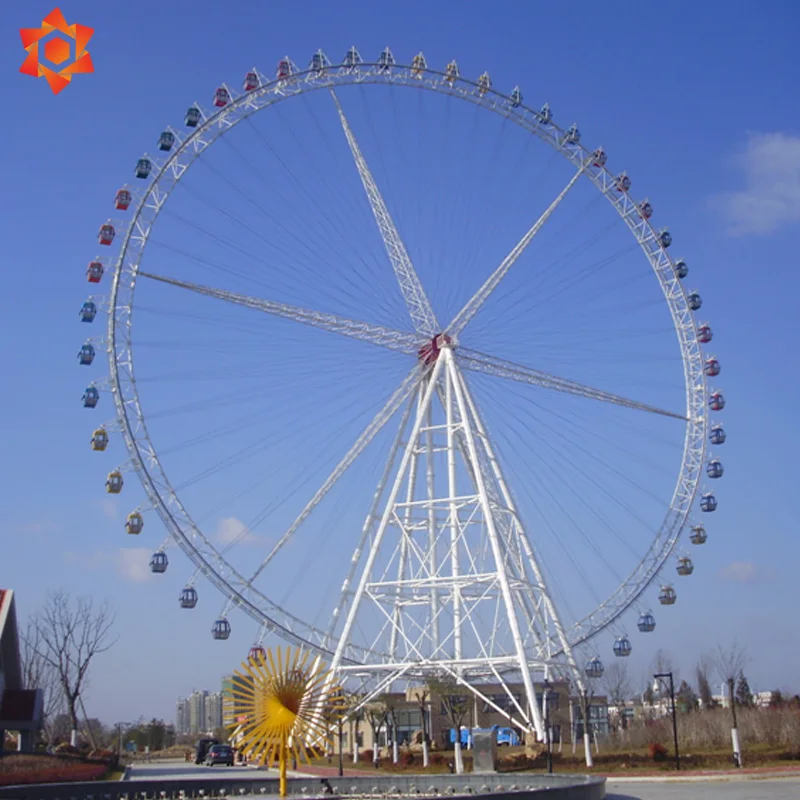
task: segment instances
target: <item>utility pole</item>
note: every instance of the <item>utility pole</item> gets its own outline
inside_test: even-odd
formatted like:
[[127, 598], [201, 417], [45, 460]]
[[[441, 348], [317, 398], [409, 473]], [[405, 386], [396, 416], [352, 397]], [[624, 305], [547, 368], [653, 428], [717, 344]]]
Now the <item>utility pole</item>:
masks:
[[678, 740], [677, 725], [676, 708], [674, 690], [673, 672], [668, 672], [654, 674], [655, 682], [654, 690], [659, 691], [660, 687], [659, 682], [663, 683], [663, 679], [668, 679], [668, 684], [671, 703], [671, 710], [676, 770], [680, 770], [680, 764]]
[[733, 760], [736, 768], [742, 768], [742, 762], [741, 750], [739, 742], [734, 693], [734, 677], [728, 677], [727, 682], [729, 701], [732, 717], [732, 732], [731, 730], [733, 749]]

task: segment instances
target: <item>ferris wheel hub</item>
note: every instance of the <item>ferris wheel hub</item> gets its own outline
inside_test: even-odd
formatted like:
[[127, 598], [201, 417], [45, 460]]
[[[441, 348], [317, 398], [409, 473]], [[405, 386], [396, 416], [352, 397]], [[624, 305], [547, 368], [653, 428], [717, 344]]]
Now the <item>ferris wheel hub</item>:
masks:
[[431, 338], [429, 342], [419, 349], [418, 354], [421, 361], [426, 365], [430, 365], [436, 362], [442, 349], [447, 348], [452, 348], [455, 344], [451, 336], [445, 333], [439, 333]]

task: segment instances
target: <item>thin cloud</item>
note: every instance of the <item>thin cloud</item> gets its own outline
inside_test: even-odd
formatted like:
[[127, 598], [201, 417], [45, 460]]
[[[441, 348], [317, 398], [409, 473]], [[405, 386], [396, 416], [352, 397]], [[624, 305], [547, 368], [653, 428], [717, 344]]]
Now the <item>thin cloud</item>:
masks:
[[771, 571], [752, 562], [734, 562], [721, 568], [719, 574], [725, 580], [737, 583], [746, 584], [758, 583], [772, 579], [774, 576]]
[[216, 531], [216, 537], [218, 542], [223, 545], [228, 545], [250, 543], [257, 541], [258, 537], [250, 531], [242, 521], [235, 517], [228, 517], [219, 520]]
[[762, 235], [773, 233], [784, 225], [800, 222], [800, 136], [782, 132], [749, 134], [744, 150], [734, 160], [744, 180], [744, 188], [719, 194], [713, 198], [715, 207], [722, 210], [729, 224], [728, 233], [733, 236]]
[[129, 581], [136, 583], [147, 582], [153, 578], [153, 574], [150, 569], [149, 562], [152, 554], [151, 551], [145, 548], [121, 548], [116, 555], [116, 568], [120, 576]]
[[149, 565], [152, 552], [146, 548], [120, 548], [117, 552], [99, 551], [81, 553], [73, 551], [68, 551], [63, 554], [65, 562], [87, 571], [104, 571], [113, 570], [118, 576], [127, 581], [135, 583], [142, 583], [150, 580], [154, 577]]

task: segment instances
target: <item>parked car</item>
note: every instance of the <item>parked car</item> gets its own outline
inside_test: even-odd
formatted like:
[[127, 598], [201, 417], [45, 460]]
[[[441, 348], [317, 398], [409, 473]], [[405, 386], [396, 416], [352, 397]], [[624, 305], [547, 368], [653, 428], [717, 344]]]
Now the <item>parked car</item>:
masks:
[[203, 764], [209, 749], [214, 745], [219, 744], [218, 740], [213, 738], [202, 738], [196, 743], [195, 756], [195, 764]]
[[230, 766], [234, 766], [234, 753], [231, 746], [223, 744], [215, 744], [210, 747], [206, 756], [205, 761], [205, 766], [212, 766], [219, 764]]

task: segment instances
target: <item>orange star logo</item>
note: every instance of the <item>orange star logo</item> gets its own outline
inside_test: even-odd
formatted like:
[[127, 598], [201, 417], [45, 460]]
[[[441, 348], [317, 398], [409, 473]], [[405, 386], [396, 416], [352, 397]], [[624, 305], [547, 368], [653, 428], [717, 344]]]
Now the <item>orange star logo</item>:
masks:
[[[59, 8], [55, 8], [43, 20], [40, 28], [20, 28], [22, 43], [28, 54], [20, 69], [21, 73], [35, 77], [45, 77], [54, 94], [61, 92], [70, 82], [74, 74], [83, 73], [93, 73], [94, 69], [90, 54], [86, 51], [86, 47], [94, 32], [93, 28], [77, 24], [68, 25]], [[75, 41], [75, 56], [72, 62], [57, 72], [40, 62], [39, 44], [41, 39], [56, 30]], [[59, 37], [53, 37], [44, 43], [43, 52], [44, 58], [57, 66], [70, 59], [70, 43]]]

